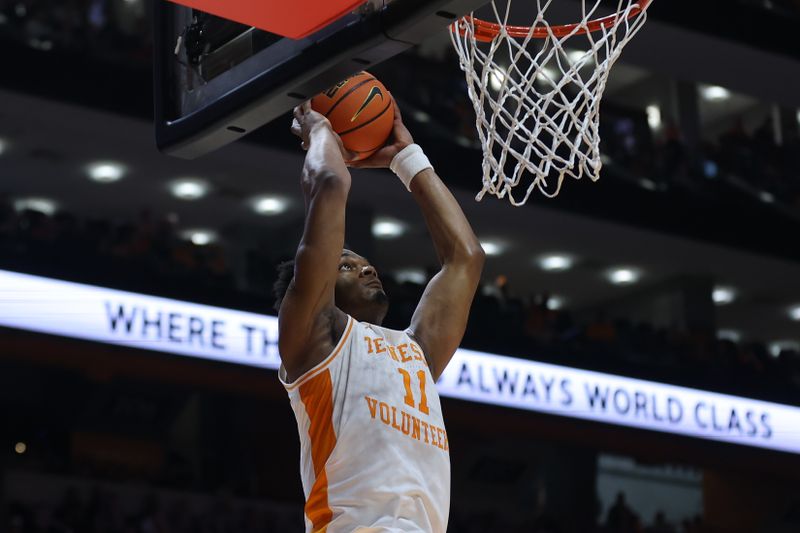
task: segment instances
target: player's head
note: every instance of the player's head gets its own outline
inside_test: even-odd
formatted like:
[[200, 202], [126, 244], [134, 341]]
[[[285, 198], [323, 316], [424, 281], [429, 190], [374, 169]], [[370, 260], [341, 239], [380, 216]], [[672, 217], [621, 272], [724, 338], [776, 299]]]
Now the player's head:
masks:
[[[365, 258], [348, 249], [343, 249], [337, 268], [338, 272], [335, 290], [335, 305], [340, 309], [358, 320], [372, 323], [377, 325], [381, 324], [388, 310], [388, 297], [384, 291], [375, 269]], [[294, 275], [294, 261], [287, 261], [277, 265], [278, 277], [273, 287], [275, 299], [274, 309], [278, 310]]]
[[388, 310], [388, 298], [379, 279], [376, 269], [371, 265], [367, 259], [348, 249], [344, 249], [340, 257], [335, 293], [336, 306], [340, 309], [358, 320], [380, 325]]

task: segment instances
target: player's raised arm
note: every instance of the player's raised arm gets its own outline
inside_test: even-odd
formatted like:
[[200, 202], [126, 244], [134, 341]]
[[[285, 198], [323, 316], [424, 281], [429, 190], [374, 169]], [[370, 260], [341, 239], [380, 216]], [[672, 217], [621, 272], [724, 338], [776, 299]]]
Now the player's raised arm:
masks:
[[306, 103], [296, 109], [292, 131], [302, 139], [303, 146], [307, 151], [301, 179], [306, 209], [304, 232], [295, 257], [294, 276], [281, 303], [279, 314], [279, 348], [283, 364], [290, 379], [294, 379], [315, 363], [312, 359], [317, 355], [309, 348], [320, 343], [315, 337], [321, 331], [332, 331], [333, 323], [327, 328], [320, 328], [320, 320], [335, 320], [334, 295], [338, 266], [344, 243], [346, 203], [351, 183], [350, 174], [344, 162], [345, 153], [338, 136], [333, 132], [328, 121]]
[[387, 146], [365, 161], [351, 165], [361, 167], [391, 166], [413, 194], [422, 211], [442, 268], [428, 284], [412, 318], [411, 331], [426, 353], [432, 376], [438, 379], [462, 340], [466, 327], [470, 308], [479, 283], [486, 255], [458, 203], [430, 165], [419, 147], [413, 144], [413, 139], [403, 124], [399, 108], [395, 105], [395, 121], [393, 137]]
[[411, 327], [414, 335], [427, 355], [433, 379], [438, 379], [462, 340], [466, 327], [470, 308], [479, 283], [485, 256], [479, 242], [456, 200], [431, 168], [416, 174], [411, 183], [411, 190], [422, 211], [442, 268], [429, 282], [413, 316]]

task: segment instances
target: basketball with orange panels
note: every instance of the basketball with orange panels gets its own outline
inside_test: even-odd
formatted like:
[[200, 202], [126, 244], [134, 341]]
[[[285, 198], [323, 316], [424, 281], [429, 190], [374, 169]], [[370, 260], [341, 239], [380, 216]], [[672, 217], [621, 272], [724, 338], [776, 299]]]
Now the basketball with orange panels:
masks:
[[333, 128], [340, 136], [345, 147], [356, 154], [352, 161], [365, 159], [384, 146], [391, 133], [394, 119], [394, 110], [390, 94], [383, 84], [368, 72], [362, 72], [345, 80], [311, 99], [311, 105], [314, 110], [326, 116]]

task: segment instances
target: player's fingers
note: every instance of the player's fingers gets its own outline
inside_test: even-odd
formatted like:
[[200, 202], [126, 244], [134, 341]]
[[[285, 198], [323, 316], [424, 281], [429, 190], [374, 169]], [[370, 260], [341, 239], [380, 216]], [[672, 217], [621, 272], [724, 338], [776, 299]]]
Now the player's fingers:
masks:
[[390, 92], [390, 96], [392, 100], [394, 112], [394, 116], [395, 122], [402, 122], [402, 114], [398, 105], [395, 99], [391, 93]]
[[296, 135], [302, 139], [303, 137], [303, 129], [300, 125], [300, 123], [295, 120], [292, 124], [291, 130], [294, 135]]

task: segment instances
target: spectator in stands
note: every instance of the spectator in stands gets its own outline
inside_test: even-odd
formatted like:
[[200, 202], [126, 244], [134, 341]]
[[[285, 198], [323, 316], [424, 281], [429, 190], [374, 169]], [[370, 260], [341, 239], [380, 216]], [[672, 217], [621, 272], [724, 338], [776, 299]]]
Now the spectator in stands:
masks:
[[675, 527], [666, 520], [665, 512], [659, 510], [655, 514], [653, 522], [648, 528], [645, 529], [646, 533], [676, 533]]
[[614, 505], [609, 510], [605, 525], [607, 533], [637, 533], [637, 526], [640, 519], [627, 504], [625, 494], [620, 491], [617, 495]]

